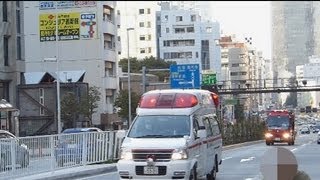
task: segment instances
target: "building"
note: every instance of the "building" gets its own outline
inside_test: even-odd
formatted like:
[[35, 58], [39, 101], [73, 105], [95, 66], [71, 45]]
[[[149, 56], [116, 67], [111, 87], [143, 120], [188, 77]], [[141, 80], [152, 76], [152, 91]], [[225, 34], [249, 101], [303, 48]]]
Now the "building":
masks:
[[[157, 46], [156, 21], [156, 12], [161, 8], [156, 1], [117, 1], [117, 12], [120, 16], [121, 23], [118, 27], [118, 38], [121, 42], [121, 49], [119, 52], [119, 59], [128, 58], [128, 45], [129, 47], [129, 57], [135, 57], [139, 60], [149, 56], [158, 57]], [[133, 28], [133, 30], [127, 31], [128, 28]]]
[[184, 6], [172, 4], [169, 2], [161, 2], [161, 11], [157, 13], [157, 18], [159, 42], [159, 56], [166, 61], [174, 61], [178, 64], [199, 64], [202, 70], [213, 70], [216, 74], [218, 79], [220, 79], [221, 71], [220, 46], [216, 45], [215, 40], [220, 39], [220, 26], [218, 22], [208, 21], [202, 21], [198, 11], [197, 11], [191, 6]]
[[[307, 82], [306, 86], [319, 86], [320, 84], [320, 58], [317, 56], [312, 56], [310, 57], [309, 58], [309, 63], [307, 63], [303, 65], [297, 66], [296, 70], [297, 75], [298, 85], [300, 86], [304, 86], [302, 82], [304, 80]], [[298, 92], [297, 95], [298, 103], [298, 107], [303, 108], [306, 106], [311, 106], [315, 108], [319, 107], [320, 99], [320, 92], [312, 91], [310, 92]]]
[[[316, 54], [320, 52], [319, 39], [319, 20], [318, 16], [319, 6], [318, 2], [314, 3], [313, 1], [276, 1], [271, 2], [272, 22], [272, 56], [274, 76], [274, 86], [281, 87], [283, 83], [283, 80], [287, 80], [291, 77], [295, 75], [296, 66], [308, 63], [308, 57]], [[284, 103], [289, 93], [281, 93], [275, 97], [280, 105]]]
[[[23, 83], [23, 73], [25, 70], [24, 40], [23, 31], [24, 31], [24, 27], [21, 21], [23, 18], [23, 3], [20, 1], [2, 1], [0, 4], [1, 13], [0, 14], [0, 99], [4, 99], [12, 105], [12, 110], [16, 108], [17, 90], [17, 85]], [[17, 129], [14, 126], [13, 121], [13, 117], [10, 113], [6, 113], [8, 110], [2, 111], [0, 107], [1, 114], [0, 119], [0, 129], [10, 130], [11, 132], [15, 133]]]
[[[101, 99], [97, 111], [94, 115], [93, 120], [93, 125], [100, 126], [103, 130], [109, 119], [115, 116], [113, 105], [117, 94], [119, 81], [118, 74], [118, 50], [120, 43], [117, 38], [117, 28], [120, 22], [119, 16], [116, 10], [116, 1], [31, 1], [25, 2], [25, 7], [24, 22], [26, 27], [24, 32], [26, 41], [26, 72], [36, 72], [40, 71], [49, 72], [53, 72], [57, 71], [56, 66], [58, 63], [59, 71], [77, 71], [84, 70], [86, 74], [83, 82], [89, 83], [89, 86], [95, 86], [99, 88], [101, 93]], [[55, 27], [56, 14], [58, 14], [58, 41], [56, 41]], [[47, 62], [48, 58], [54, 58], [59, 60], [54, 62]]]
[[[308, 57], [314, 54], [314, 44], [313, 31], [319, 31], [314, 28], [312, 5], [312, 1], [299, 1], [295, 2], [289, 1], [279, 1], [275, 2], [271, 2], [272, 18], [272, 41], [273, 39], [272, 48], [272, 56], [274, 63], [274, 71], [277, 72], [277, 78], [282, 76], [281, 72], [287, 71], [294, 75], [296, 66], [298, 65], [302, 65], [308, 62]], [[317, 19], [319, 17], [314, 17]]]
[[[55, 121], [56, 117], [57, 101], [56, 80], [57, 76], [56, 73], [50, 72], [31, 72], [24, 74], [25, 82], [24, 84], [18, 85], [17, 102], [20, 111], [19, 122], [19, 132], [20, 136], [24, 136], [48, 134], [57, 134], [57, 122]], [[88, 127], [92, 123], [80, 113], [68, 114], [63, 102], [73, 103], [74, 101], [68, 95], [73, 94], [75, 98], [76, 103], [81, 103], [88, 91], [88, 83], [82, 83], [86, 72], [82, 71], [64, 71], [60, 77], [61, 101], [61, 114], [62, 127], [63, 129], [73, 127]]]

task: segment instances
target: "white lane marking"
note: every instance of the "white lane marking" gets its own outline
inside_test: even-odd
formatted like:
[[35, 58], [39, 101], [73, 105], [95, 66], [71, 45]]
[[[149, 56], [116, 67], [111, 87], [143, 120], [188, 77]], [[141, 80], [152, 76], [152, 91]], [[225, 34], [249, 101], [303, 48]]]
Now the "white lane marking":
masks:
[[241, 162], [252, 161], [252, 160], [256, 158], [255, 157], [251, 157], [247, 159], [241, 159], [240, 163]]
[[227, 158], [223, 158], [222, 161], [233, 158], [231, 157], [225, 157]]
[[297, 148], [295, 148], [291, 150], [293, 152], [297, 150]]

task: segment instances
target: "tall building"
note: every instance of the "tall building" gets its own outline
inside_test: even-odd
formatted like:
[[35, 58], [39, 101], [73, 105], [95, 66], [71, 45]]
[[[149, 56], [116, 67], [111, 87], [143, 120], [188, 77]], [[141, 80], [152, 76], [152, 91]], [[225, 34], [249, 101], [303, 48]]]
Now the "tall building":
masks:
[[161, 11], [158, 13], [157, 24], [160, 25], [159, 32], [159, 53], [160, 58], [169, 61], [174, 61], [178, 64], [199, 64], [202, 70], [213, 70], [217, 75], [217, 79], [220, 79], [221, 71], [220, 46], [216, 45], [216, 40], [220, 39], [220, 26], [218, 22], [208, 21], [201, 21], [201, 17], [195, 9], [188, 9], [182, 8], [178, 5], [171, 4], [168, 2], [161, 2]]
[[[23, 83], [23, 72], [25, 71], [24, 42], [23, 30], [24, 28], [21, 19], [23, 19], [23, 3], [19, 1], [2, 1], [0, 4], [1, 13], [0, 14], [0, 99], [4, 99], [8, 102], [16, 109], [17, 89], [17, 85]], [[5, 129], [9, 130], [13, 132], [13, 126], [14, 125], [10, 126], [11, 118], [10, 114], [7, 114], [2, 112], [0, 118], [0, 129]], [[1, 105], [0, 111], [3, 107]]]
[[[313, 2], [311, 1], [274, 1], [271, 2], [272, 18], [272, 53], [273, 65], [276, 77], [275, 78], [286, 76], [287, 72], [291, 75], [295, 75], [295, 69], [297, 65], [302, 65], [308, 62], [308, 57], [314, 54], [314, 48], [315, 42], [313, 37], [315, 32], [319, 32], [314, 27], [312, 6]], [[315, 19], [319, 19], [317, 16]]]
[[[157, 45], [156, 22], [156, 13], [160, 8], [156, 1], [117, 1], [117, 11], [120, 15], [120, 19], [121, 23], [118, 27], [118, 37], [121, 42], [121, 49], [119, 52], [119, 57], [120, 59], [128, 57], [128, 50], [130, 57], [135, 57], [138, 59], [142, 59], [149, 56], [157, 57]], [[133, 30], [126, 30], [129, 28], [133, 28]], [[129, 45], [129, 50], [127, 49]]]
[[[117, 38], [117, 27], [120, 21], [118, 13], [116, 11], [116, 1], [33, 1], [27, 2], [26, 0], [24, 17], [25, 29], [24, 33], [26, 41], [26, 72], [57, 72], [56, 65], [58, 61], [59, 71], [85, 71], [84, 82], [89, 83], [89, 86], [94, 86], [98, 87], [101, 94], [96, 113], [93, 114], [93, 125], [100, 125], [104, 129], [116, 115], [113, 106], [119, 86], [118, 69], [118, 48], [120, 44]], [[56, 41], [56, 27], [55, 22], [58, 13], [58, 41]], [[47, 62], [48, 58], [58, 58], [57, 62]]]

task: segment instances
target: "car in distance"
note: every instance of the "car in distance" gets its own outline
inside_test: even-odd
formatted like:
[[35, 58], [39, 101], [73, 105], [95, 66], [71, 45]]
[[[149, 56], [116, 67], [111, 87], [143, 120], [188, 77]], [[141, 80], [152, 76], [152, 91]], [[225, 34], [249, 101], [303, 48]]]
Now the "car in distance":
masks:
[[15, 150], [16, 160], [15, 164], [18, 165], [23, 168], [27, 167], [29, 164], [29, 157], [30, 159], [29, 151], [26, 145], [19, 142], [19, 141], [16, 136], [8, 131], [4, 130], [0, 130], [0, 172], [5, 170], [9, 167], [11, 166], [12, 168], [11, 152], [12, 154], [12, 140], [15, 147], [14, 148]]
[[300, 133], [303, 134], [310, 134], [310, 131], [309, 127], [303, 127], [300, 129]]
[[[82, 155], [84, 143], [83, 136], [78, 134], [78, 133], [99, 132], [104, 132], [100, 129], [95, 127], [90, 127], [88, 128], [72, 128], [66, 129], [62, 132], [62, 136], [58, 138], [57, 144], [55, 148], [55, 155], [58, 166], [64, 166], [65, 163], [71, 162], [75, 162], [79, 164], [82, 158]], [[88, 154], [91, 152], [88, 148], [93, 147], [92, 143], [96, 143], [99, 141], [94, 141], [96, 142], [87, 142]]]

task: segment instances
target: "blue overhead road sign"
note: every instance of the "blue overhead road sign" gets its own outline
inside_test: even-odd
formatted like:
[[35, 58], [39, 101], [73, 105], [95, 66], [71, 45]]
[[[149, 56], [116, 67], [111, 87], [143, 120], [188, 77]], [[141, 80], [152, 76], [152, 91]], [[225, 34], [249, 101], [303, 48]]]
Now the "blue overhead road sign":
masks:
[[200, 71], [199, 64], [184, 64], [182, 65], [171, 65], [170, 68], [170, 84], [172, 89], [187, 89], [194, 88], [199, 89], [200, 87]]

